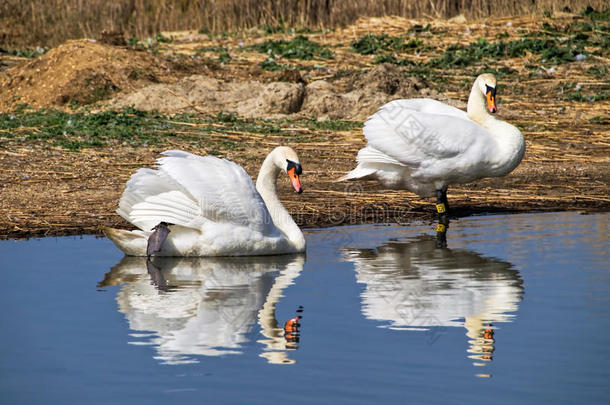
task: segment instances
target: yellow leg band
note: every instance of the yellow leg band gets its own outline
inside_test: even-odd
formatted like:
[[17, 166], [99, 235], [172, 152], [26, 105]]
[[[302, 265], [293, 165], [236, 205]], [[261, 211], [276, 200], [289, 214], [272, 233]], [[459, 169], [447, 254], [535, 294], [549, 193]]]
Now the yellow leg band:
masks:
[[438, 225], [437, 223], [436, 230], [438, 232], [446, 232], [446, 228], [447, 229], [445, 225], [439, 223]]
[[441, 204], [436, 204], [436, 208], [438, 213], [441, 214], [446, 212], [446, 208], [444, 203], [439, 203]]

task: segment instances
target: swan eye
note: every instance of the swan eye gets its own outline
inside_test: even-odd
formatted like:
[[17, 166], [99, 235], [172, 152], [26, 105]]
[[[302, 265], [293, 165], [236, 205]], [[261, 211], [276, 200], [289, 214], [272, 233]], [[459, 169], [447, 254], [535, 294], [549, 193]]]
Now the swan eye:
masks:
[[485, 90], [486, 95], [490, 95], [491, 97], [495, 98], [496, 94], [496, 88], [488, 85], [486, 85], [486, 92]]
[[290, 169], [294, 169], [296, 175], [301, 175], [302, 173], [302, 167], [300, 163], [297, 163], [287, 159], [287, 167], [286, 172], [290, 171]]

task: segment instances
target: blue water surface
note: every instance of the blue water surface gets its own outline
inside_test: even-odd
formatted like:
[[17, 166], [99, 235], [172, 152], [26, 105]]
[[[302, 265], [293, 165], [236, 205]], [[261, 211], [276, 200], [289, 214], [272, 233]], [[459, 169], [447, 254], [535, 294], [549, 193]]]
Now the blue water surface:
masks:
[[[229, 404], [286, 401], [293, 403], [479, 403], [507, 404], [522, 403], [610, 403], [610, 282], [608, 214], [553, 213], [470, 217], [451, 222], [445, 248], [438, 248], [431, 224], [350, 226], [307, 231], [307, 255], [275, 257], [184, 260], [160, 259], [147, 264], [144, 258], [126, 258], [108, 239], [89, 236], [0, 242], [1, 267], [0, 306], [5, 309], [0, 336], [0, 402], [8, 404], [76, 403], [89, 404], [146, 404], [167, 402]], [[300, 314], [300, 335], [284, 336], [283, 323]]]

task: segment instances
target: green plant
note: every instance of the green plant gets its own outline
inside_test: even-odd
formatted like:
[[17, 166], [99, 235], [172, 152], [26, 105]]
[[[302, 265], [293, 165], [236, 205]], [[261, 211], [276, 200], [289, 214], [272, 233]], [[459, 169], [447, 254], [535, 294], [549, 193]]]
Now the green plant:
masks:
[[335, 58], [331, 50], [315, 42], [311, 41], [305, 36], [300, 35], [295, 37], [291, 41], [281, 40], [276, 41], [270, 40], [266, 41], [260, 44], [253, 45], [252, 48], [262, 53], [266, 53], [280, 56], [291, 59], [311, 60], [314, 59], [330, 59]]
[[309, 34], [319, 32], [322, 30], [314, 30], [310, 28], [306, 27], [292, 28], [286, 26], [282, 23], [281, 23], [277, 25], [272, 25], [266, 24], [261, 27], [264, 35], [271, 35], [280, 33], [287, 34]]
[[589, 18], [592, 20], [599, 20], [606, 21], [610, 20], [610, 7], [607, 8], [601, 11], [597, 11], [589, 5], [587, 5], [587, 6], [581, 13], [581, 15]]
[[35, 58], [48, 52], [49, 48], [47, 47], [42, 47], [38, 46], [34, 49], [28, 48], [23, 49], [3, 50], [0, 49], [0, 54], [3, 53], [20, 57], [30, 58]]
[[578, 90], [573, 92], [567, 93], [564, 94], [564, 99], [573, 101], [582, 102], [595, 102], [603, 100], [607, 100], [609, 97], [608, 93], [602, 92], [591, 95], [584, 94], [582, 90]]
[[278, 63], [271, 57], [269, 57], [259, 64], [259, 65], [263, 70], [272, 71], [277, 71], [285, 69], [293, 69], [296, 67], [291, 65], [282, 63]]
[[156, 41], [158, 43], [169, 43], [173, 42], [173, 38], [164, 36], [163, 34], [159, 32], [154, 37], [154, 41]]
[[479, 38], [477, 41], [466, 46], [456, 45], [452, 45], [443, 52], [440, 57], [432, 59], [427, 65], [438, 68], [459, 67], [469, 66], [483, 60], [511, 58], [524, 56], [528, 52], [539, 55], [540, 62], [552, 62], [557, 64], [574, 61], [577, 54], [585, 52], [582, 44], [574, 44], [573, 46], [569, 43], [562, 45], [558, 39], [550, 38], [524, 38], [505, 42], [501, 40], [491, 43], [484, 39]]
[[409, 28], [408, 32], [410, 33], [414, 33], [429, 32], [431, 28], [431, 24], [426, 24], [428, 25], [423, 26], [419, 24], [416, 24]]
[[407, 41], [405, 38], [390, 36], [386, 34], [381, 34], [377, 35], [373, 34], [366, 34], [358, 40], [351, 43], [352, 47], [357, 53], [365, 55], [388, 51], [401, 52], [410, 49], [420, 48], [423, 44], [421, 41], [412, 39]]
[[589, 119], [589, 123], [594, 124], [599, 124], [601, 125], [608, 124], [610, 123], [610, 119], [601, 115], [597, 115]]
[[590, 67], [587, 71], [588, 74], [598, 77], [602, 78], [607, 76], [609, 72], [607, 67], [602, 65], [603, 66], [594, 66]]

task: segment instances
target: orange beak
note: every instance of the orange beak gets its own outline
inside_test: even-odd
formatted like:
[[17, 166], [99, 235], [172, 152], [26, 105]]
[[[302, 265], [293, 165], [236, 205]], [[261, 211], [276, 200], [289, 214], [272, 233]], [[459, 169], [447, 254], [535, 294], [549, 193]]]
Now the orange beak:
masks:
[[293, 187], [298, 194], [302, 193], [303, 191], [299, 177], [295, 172], [295, 168], [290, 168], [287, 172], [290, 179]]
[[284, 326], [284, 331], [287, 333], [291, 333], [298, 332], [299, 325], [300, 327], [299, 321], [301, 318], [301, 316], [297, 316], [287, 321]]
[[491, 91], [488, 91], [486, 94], [488, 110], [492, 113], [496, 113], [497, 111], [496, 98], [494, 94], [493, 96]]

